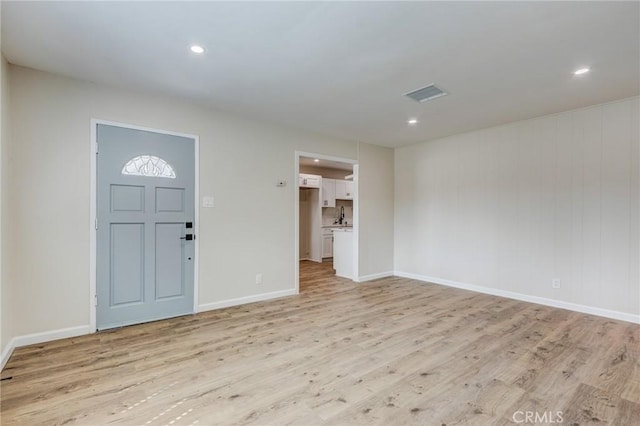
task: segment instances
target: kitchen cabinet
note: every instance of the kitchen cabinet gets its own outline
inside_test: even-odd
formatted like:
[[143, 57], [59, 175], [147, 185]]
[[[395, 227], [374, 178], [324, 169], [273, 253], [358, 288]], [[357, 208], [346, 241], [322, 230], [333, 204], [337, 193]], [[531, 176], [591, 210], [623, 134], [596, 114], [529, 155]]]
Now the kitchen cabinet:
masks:
[[321, 188], [322, 177], [318, 175], [307, 174], [299, 173], [299, 187], [306, 188]]
[[336, 207], [336, 180], [334, 179], [322, 178], [322, 207]]
[[333, 229], [323, 229], [322, 242], [322, 258], [329, 258], [333, 257]]
[[347, 228], [334, 229], [334, 247], [333, 266], [336, 271], [336, 275], [344, 278], [353, 279], [353, 234], [352, 229]]
[[352, 200], [354, 191], [354, 181], [339, 180], [335, 180], [335, 198], [343, 200]]

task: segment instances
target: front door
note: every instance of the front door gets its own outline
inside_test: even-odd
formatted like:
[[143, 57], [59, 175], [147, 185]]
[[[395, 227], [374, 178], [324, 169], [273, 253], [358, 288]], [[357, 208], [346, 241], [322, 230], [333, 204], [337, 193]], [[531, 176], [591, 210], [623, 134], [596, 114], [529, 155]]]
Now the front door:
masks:
[[183, 315], [194, 312], [194, 190], [195, 140], [190, 138], [107, 125], [97, 124], [97, 163], [97, 329], [104, 329]]

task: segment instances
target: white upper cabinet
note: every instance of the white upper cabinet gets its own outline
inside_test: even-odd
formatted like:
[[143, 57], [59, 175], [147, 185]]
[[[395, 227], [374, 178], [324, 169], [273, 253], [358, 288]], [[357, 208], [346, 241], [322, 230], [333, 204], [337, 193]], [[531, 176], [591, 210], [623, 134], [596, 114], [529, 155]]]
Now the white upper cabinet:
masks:
[[346, 199], [350, 199], [351, 200], [353, 199], [355, 186], [353, 181], [345, 181], [346, 183]]
[[299, 173], [299, 186], [305, 188], [320, 188], [322, 181], [322, 177], [318, 175], [307, 174]]
[[336, 207], [336, 180], [332, 179], [324, 178], [322, 180], [322, 207]]
[[354, 181], [339, 180], [335, 180], [335, 198], [345, 200], [352, 200], [354, 191]]

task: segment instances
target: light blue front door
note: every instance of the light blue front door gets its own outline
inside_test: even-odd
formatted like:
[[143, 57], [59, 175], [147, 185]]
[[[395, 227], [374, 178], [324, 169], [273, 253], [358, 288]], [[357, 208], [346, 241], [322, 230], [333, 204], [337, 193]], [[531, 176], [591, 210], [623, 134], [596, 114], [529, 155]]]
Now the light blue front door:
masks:
[[97, 128], [98, 153], [97, 160], [97, 329], [104, 329], [167, 318], [194, 312], [194, 239], [194, 219], [195, 141], [189, 138], [99, 124]]

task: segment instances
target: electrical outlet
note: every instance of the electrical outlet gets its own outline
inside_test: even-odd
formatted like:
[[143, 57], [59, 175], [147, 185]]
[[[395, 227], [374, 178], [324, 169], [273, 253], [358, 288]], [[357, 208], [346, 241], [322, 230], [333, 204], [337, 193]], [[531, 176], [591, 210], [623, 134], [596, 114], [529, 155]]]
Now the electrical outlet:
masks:
[[552, 279], [552, 288], [556, 289], [560, 289], [561, 287], [561, 280], [556, 278]]
[[262, 273], [258, 273], [257, 275], [256, 273], [256, 278], [255, 280], [256, 284], [262, 284], [263, 280], [263, 278]]

